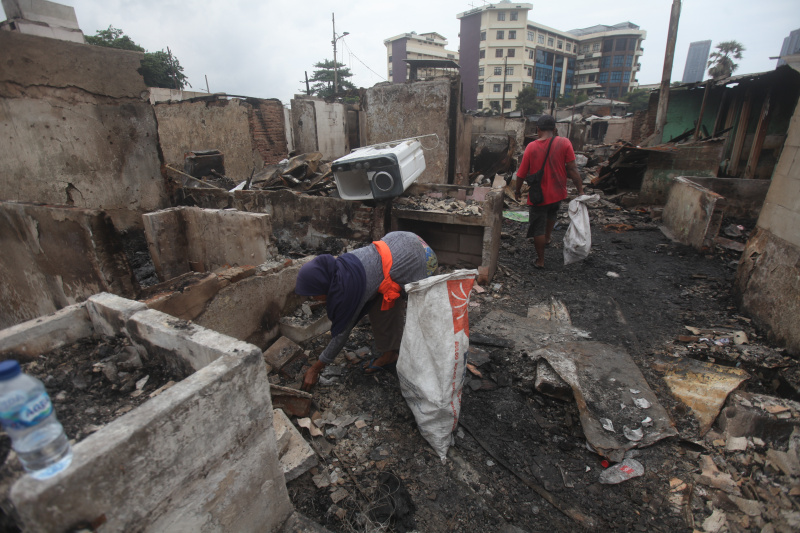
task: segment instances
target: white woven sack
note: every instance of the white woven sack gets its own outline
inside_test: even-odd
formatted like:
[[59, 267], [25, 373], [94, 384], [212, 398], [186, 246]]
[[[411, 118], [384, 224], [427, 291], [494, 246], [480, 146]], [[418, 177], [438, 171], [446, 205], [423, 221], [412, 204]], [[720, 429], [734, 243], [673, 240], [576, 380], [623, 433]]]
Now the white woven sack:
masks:
[[468, 319], [469, 297], [477, 274], [477, 270], [458, 270], [448, 274], [430, 277], [404, 286], [408, 296], [405, 326], [397, 368], [402, 393], [414, 415], [421, 433], [445, 463], [448, 447], [453, 443], [452, 433], [457, 426], [461, 405], [461, 393], [466, 371], [466, 353], [469, 347], [469, 324]]
[[563, 245], [563, 250], [564, 264], [567, 265], [585, 259], [589, 254], [591, 247], [591, 231], [588, 210], [585, 203], [591, 203], [599, 200], [599, 195], [582, 195], [570, 201], [568, 208], [568, 212], [570, 220], [570, 225], [564, 237]]

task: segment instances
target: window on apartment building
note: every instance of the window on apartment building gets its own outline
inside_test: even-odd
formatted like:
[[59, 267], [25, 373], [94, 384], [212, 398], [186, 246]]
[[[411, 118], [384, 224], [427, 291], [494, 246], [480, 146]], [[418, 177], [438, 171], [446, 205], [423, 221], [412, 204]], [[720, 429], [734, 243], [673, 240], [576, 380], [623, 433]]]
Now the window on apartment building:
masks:
[[588, 77], [588, 82], [595, 82], [595, 78], [596, 78], [595, 74], [589, 74]]
[[532, 60], [533, 58], [534, 60], [534, 51], [532, 50], [531, 49], [528, 53], [528, 58]]
[[504, 39], [504, 30], [498, 30], [496, 34], [496, 39], [500, 40]]
[[513, 75], [514, 73], [514, 67], [506, 67], [505, 72], [506, 75]]
[[547, 42], [547, 46], [551, 47], [554, 46], [554, 38], [550, 37], [548, 37]]
[[549, 58], [553, 55], [542, 50], [536, 50], [536, 63], [547, 64], [553, 63], [552, 62], [552, 60], [548, 61]]
[[567, 52], [571, 52], [572, 50], [572, 45], [571, 43], [567, 43], [566, 46], [566, 50]]
[[495, 53], [495, 57], [500, 58], [504, 57], [503, 56], [503, 49], [496, 49]]
[[480, 50], [479, 53], [479, 58], [484, 60], [486, 52], [485, 50]]
[[484, 88], [484, 86], [483, 84], [479, 84], [478, 87], [478, 93], [482, 93]]
[[393, 75], [393, 74], [392, 70], [389, 70], [389, 77], [392, 77]]
[[507, 52], [507, 57], [515, 57], [515, 49], [508, 49]]
[[612, 39], [608, 39], [603, 41], [603, 52], [612, 52], [613, 50], [613, 46], [614, 40]]
[[506, 19], [506, 13], [503, 11], [501, 11], [497, 13], [497, 20], [500, 21], [505, 21]]
[[624, 62], [624, 56], [620, 55], [615, 55], [613, 58], [613, 66], [616, 67], [622, 67]]
[[592, 51], [595, 52], [599, 51], [600, 49], [600, 43], [598, 42], [596, 42], [592, 44]]
[[527, 75], [528, 77], [532, 77], [533, 73], [533, 68], [531, 67], [527, 67]]
[[484, 67], [479, 67], [478, 72], [480, 77], [484, 76]]
[[495, 110], [498, 110], [499, 112], [500, 106], [500, 102], [498, 101], [491, 101], [490, 103], [490, 107]]
[[606, 56], [601, 59], [600, 64], [600, 68], [602, 69], [609, 68], [611, 63], [611, 56]]
[[559, 40], [558, 42], [557, 40], [557, 48], [559, 49], [563, 49], [563, 41]]
[[597, 78], [598, 83], [607, 83], [608, 81], [608, 72], [600, 72]]
[[534, 41], [534, 31], [528, 30], [527, 33], [527, 40], [532, 41]]
[[518, 12], [514, 11], [510, 12], [510, 20], [513, 21], [517, 21], [518, 19]]
[[493, 85], [493, 92], [498, 93], [502, 92], [501, 91], [501, 84], [498, 83]]
[[578, 83], [581, 84], [585, 83], [586, 81], [586, 75], [580, 75], [582, 76], [578, 76]]
[[392, 55], [388, 56], [388, 62], [391, 63], [392, 63], [392, 56], [390, 56]]
[[507, 93], [512, 91], [512, 84], [505, 84], [505, 92], [507, 92]]
[[494, 67], [494, 75], [502, 75], [502, 67], [501, 67], [497, 66], [499, 67]]
[[538, 43], [540, 44], [544, 44], [545, 42], [545, 37], [543, 34], [539, 33], [537, 39]]
[[504, 101], [503, 104], [503, 108], [506, 109], [510, 109], [511, 107], [511, 101]]
[[513, 40], [516, 39], [516, 31], [514, 30], [509, 30], [508, 34], [508, 38], [509, 40]]
[[620, 39], [616, 39], [616, 43], [615, 50], [618, 51], [624, 51], [626, 48], [628, 39], [626, 38], [618, 38]]
[[614, 86], [616, 87], [610, 87], [609, 90], [609, 97], [612, 98], [617, 98], [619, 95], [619, 87]]
[[618, 71], [615, 71], [611, 73], [610, 79], [611, 83], [618, 83], [622, 81], [622, 72]]
[[629, 55], [625, 56], [625, 66], [629, 68], [632, 67], [633, 60], [633, 56]]
[[481, 33], [480, 31], [480, 39], [481, 41], [485, 41], [486, 39], [486, 31], [482, 31]]
[[631, 73], [627, 71], [623, 73], [623, 76], [622, 81], [625, 83], [629, 83], [630, 81]]
[[637, 40], [636, 38], [630, 38], [628, 41], [628, 50], [636, 50]]
[[455, 58], [454, 54], [447, 54], [447, 58], [450, 59], [455, 59]]
[[587, 44], [583, 45], [582, 45], [580, 49], [580, 53], [583, 54], [588, 53], [589, 49], [589, 45]]

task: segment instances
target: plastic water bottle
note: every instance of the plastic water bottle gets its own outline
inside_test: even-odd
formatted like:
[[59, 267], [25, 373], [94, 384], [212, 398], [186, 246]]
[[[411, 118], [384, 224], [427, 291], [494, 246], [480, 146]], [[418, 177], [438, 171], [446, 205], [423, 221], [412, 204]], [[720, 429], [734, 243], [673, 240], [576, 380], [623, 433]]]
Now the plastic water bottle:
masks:
[[46, 479], [67, 468], [72, 461], [72, 450], [62, 426], [57, 419], [49, 396], [42, 382], [21, 372], [20, 364], [14, 360], [0, 361], [0, 422], [12, 440], [12, 446], [26, 471], [35, 479]]

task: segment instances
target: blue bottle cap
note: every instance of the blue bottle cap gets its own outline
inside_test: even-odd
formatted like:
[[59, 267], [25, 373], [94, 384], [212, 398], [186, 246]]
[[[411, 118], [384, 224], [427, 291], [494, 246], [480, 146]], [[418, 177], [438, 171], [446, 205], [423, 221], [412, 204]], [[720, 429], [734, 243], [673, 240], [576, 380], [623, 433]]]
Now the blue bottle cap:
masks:
[[21, 373], [21, 369], [18, 361], [14, 360], [8, 360], [0, 362], [0, 381], [10, 380], [17, 376]]

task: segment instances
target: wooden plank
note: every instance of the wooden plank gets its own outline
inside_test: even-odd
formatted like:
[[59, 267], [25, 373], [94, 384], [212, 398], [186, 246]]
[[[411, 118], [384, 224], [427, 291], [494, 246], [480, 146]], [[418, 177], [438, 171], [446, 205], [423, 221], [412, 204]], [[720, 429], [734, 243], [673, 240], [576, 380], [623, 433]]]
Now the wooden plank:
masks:
[[730, 159], [730, 163], [727, 170], [727, 175], [734, 176], [737, 174], [744, 143], [746, 136], [752, 100], [752, 92], [749, 87], [746, 92], [739, 117], [739, 121], [737, 127]]
[[770, 105], [772, 90], [771, 88], [766, 96], [761, 109], [753, 143], [748, 159], [743, 178], [752, 179], [754, 175], [762, 150], [770, 119]]
[[711, 86], [713, 85], [713, 80], [707, 80], [703, 96], [701, 107], [697, 121], [697, 124], [694, 133], [694, 140], [697, 141], [700, 135], [702, 123], [703, 118]]

